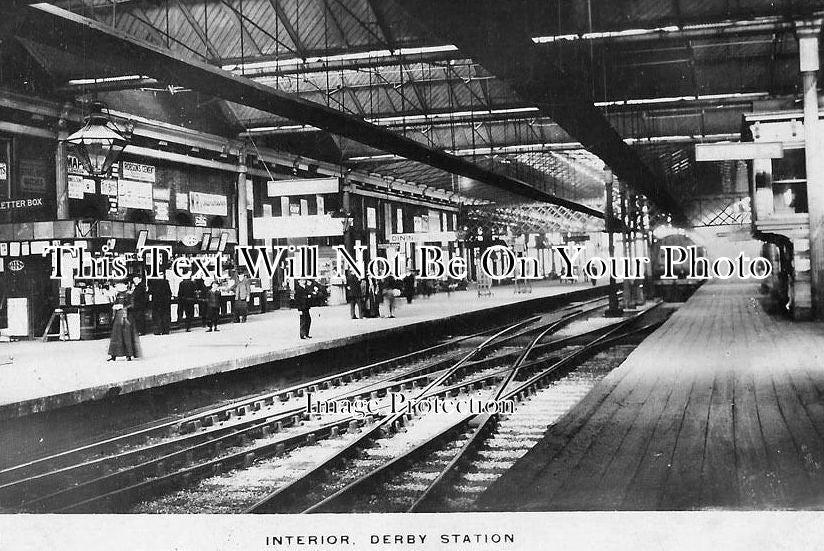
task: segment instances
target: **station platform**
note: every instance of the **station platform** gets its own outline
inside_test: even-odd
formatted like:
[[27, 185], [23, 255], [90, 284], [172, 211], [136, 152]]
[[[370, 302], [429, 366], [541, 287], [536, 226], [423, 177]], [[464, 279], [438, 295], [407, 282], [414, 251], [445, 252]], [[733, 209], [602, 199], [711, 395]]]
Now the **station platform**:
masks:
[[350, 319], [349, 305], [312, 308], [312, 340], [300, 340], [298, 328], [299, 313], [295, 310], [281, 310], [250, 316], [245, 324], [223, 323], [219, 332], [207, 332], [199, 326], [188, 333], [181, 330], [165, 336], [147, 335], [139, 338], [143, 356], [128, 363], [123, 357], [114, 362], [107, 361], [108, 339], [92, 341], [23, 341], [0, 344], [0, 420], [41, 412], [113, 395], [124, 394], [344, 346], [388, 335], [413, 333], [424, 326], [487, 312], [569, 293], [587, 293], [591, 285], [542, 281], [534, 283], [530, 293], [515, 293], [512, 285], [493, 288], [493, 295], [480, 297], [474, 290], [435, 294], [428, 298], [418, 297], [410, 305], [402, 298], [396, 299], [395, 318]]
[[756, 283], [706, 283], [666, 323], [643, 342], [624, 362], [597, 385], [589, 395], [547, 431], [543, 439], [482, 495], [481, 509], [515, 511], [588, 510], [824, 509], [824, 324], [792, 322], [766, 313]]

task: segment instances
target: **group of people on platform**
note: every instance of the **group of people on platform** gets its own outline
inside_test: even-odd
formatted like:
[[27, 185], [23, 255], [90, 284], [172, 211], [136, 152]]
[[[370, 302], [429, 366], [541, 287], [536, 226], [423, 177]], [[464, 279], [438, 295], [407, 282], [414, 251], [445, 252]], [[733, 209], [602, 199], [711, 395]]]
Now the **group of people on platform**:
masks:
[[[146, 310], [151, 309], [155, 335], [165, 335], [170, 334], [172, 294], [169, 281], [164, 278], [149, 280], [148, 287], [141, 276], [135, 275], [129, 283], [117, 283], [114, 288], [115, 292], [112, 308], [113, 314], [108, 353], [110, 362], [124, 355], [128, 361], [140, 356], [139, 336], [146, 333]], [[191, 331], [196, 306], [205, 307], [205, 314], [202, 318], [208, 328], [206, 332], [219, 331], [218, 326], [222, 300], [222, 293], [218, 281], [212, 281], [208, 288], [203, 279], [188, 278], [181, 281], [178, 290], [178, 316], [182, 321], [186, 332]], [[235, 276], [230, 288], [234, 293], [234, 314], [236, 322], [245, 323], [248, 315], [248, 303], [251, 298], [251, 279], [242, 271]]]
[[[407, 302], [411, 304], [415, 295], [417, 271], [410, 271], [399, 281], [391, 275], [381, 280], [372, 277], [360, 279], [351, 271], [347, 271], [345, 275], [345, 290], [346, 300], [350, 307], [350, 314], [352, 319], [369, 317], [373, 318], [382, 317], [394, 318], [395, 302], [396, 297], [405, 297]], [[381, 304], [383, 304], [385, 314], [381, 314]]]
[[[146, 333], [146, 311], [151, 309], [155, 335], [164, 335], [170, 333], [172, 294], [168, 279], [150, 279], [148, 285], [141, 276], [135, 276], [128, 282], [115, 285], [112, 328], [108, 352], [110, 362], [123, 355], [128, 360], [140, 356], [139, 336]], [[352, 319], [385, 317], [394, 319], [396, 298], [403, 297], [410, 305], [418, 291], [428, 296], [430, 287], [418, 288], [417, 271], [409, 271], [401, 280], [390, 276], [381, 280], [372, 277], [360, 279], [351, 271], [345, 273], [345, 293]], [[203, 314], [201, 318], [208, 332], [218, 331], [222, 300], [222, 292], [218, 281], [213, 281], [207, 286], [203, 279], [188, 279], [181, 280], [178, 289], [178, 315], [186, 331], [191, 331], [197, 304]], [[299, 313], [299, 334], [301, 339], [310, 339], [311, 318], [310, 307], [325, 304], [326, 290], [313, 280], [297, 279], [294, 288], [294, 304]], [[233, 309], [235, 322], [246, 323], [252, 293], [251, 280], [246, 273], [239, 271], [228, 286], [234, 295]]]

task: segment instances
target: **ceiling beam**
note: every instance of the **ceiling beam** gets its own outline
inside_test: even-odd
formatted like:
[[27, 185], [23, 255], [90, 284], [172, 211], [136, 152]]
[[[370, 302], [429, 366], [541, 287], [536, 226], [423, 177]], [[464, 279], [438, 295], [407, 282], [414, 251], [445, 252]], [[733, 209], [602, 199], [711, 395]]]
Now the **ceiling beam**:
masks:
[[642, 28], [602, 29], [594, 33], [583, 32], [575, 34], [550, 35], [533, 37], [539, 43], [546, 45], [595, 42], [612, 43], [637, 43], [649, 41], [700, 39], [721, 39], [729, 37], [770, 34], [777, 32], [794, 32], [795, 26], [794, 21], [780, 16], [772, 17], [756, 18], [749, 20], [728, 20], [712, 22], [704, 21], [692, 23], [681, 22], [682, 16], [677, 14], [674, 22], [663, 22], [660, 26], [652, 25]]
[[24, 25], [17, 32], [29, 39], [43, 42], [78, 55], [94, 56], [102, 63], [114, 66], [124, 66], [162, 81], [172, 81], [200, 92], [289, 118], [403, 157], [455, 174], [461, 175], [530, 199], [561, 205], [596, 216], [603, 217], [603, 213], [584, 205], [554, 196], [515, 178], [493, 172], [478, 165], [426, 146], [398, 134], [332, 108], [307, 101], [213, 66], [149, 43], [106, 25], [45, 3], [32, 6]]

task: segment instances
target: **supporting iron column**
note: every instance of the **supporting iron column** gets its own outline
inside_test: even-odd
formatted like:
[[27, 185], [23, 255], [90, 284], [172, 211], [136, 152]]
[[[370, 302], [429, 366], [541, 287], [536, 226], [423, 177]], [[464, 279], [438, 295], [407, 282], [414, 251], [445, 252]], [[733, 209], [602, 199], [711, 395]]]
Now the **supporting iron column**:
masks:
[[[605, 219], [605, 227], [608, 237], [608, 252], [610, 258], [615, 256], [614, 238], [613, 193], [613, 175], [610, 170], [606, 170], [605, 186], [606, 190]], [[617, 287], [614, 276], [610, 272], [609, 285], [609, 305], [606, 314], [607, 317], [615, 317], [623, 315], [618, 302]]]
[[245, 149], [240, 149], [238, 159], [237, 182], [237, 188], [236, 192], [237, 196], [237, 241], [239, 245], [246, 246], [249, 244], [248, 237], [248, 216], [246, 186], [247, 173], [246, 154]]
[[[622, 235], [622, 245], [624, 258], [630, 259], [632, 256], [631, 241], [632, 237], [630, 223], [629, 204], [629, 193], [626, 185], [623, 181], [619, 181], [619, 189], [621, 209], [621, 218], [624, 224]], [[632, 281], [625, 276], [623, 279], [623, 310], [634, 309], [634, 299], [633, 294]]]
[[824, 173], [819, 145], [820, 141], [820, 131], [817, 80], [817, 75], [819, 68], [819, 37], [822, 21], [818, 20], [801, 22], [797, 27], [797, 34], [799, 42], [800, 68], [803, 79], [804, 105], [804, 125], [807, 189], [810, 231], [809, 242], [810, 265], [809, 271], [803, 270], [801, 266], [796, 266], [796, 281], [800, 282], [809, 277], [811, 281], [811, 294], [810, 299], [795, 291], [795, 319], [808, 319], [814, 317], [824, 320]]
[[[349, 187], [350, 183], [350, 177], [348, 172], [344, 179], [342, 197], [342, 210], [346, 213], [351, 213], [351, 199]], [[350, 255], [354, 255], [354, 247], [352, 229], [348, 223], [344, 227], [343, 237], [344, 239], [344, 246], [346, 250]]]
[[68, 111], [70, 104], [66, 103], [58, 123], [57, 145], [55, 155], [56, 207], [58, 220], [65, 220], [69, 219], [69, 202], [67, 186], [68, 185], [67, 160], [67, 144], [66, 140], [69, 136], [69, 132], [67, 127]]

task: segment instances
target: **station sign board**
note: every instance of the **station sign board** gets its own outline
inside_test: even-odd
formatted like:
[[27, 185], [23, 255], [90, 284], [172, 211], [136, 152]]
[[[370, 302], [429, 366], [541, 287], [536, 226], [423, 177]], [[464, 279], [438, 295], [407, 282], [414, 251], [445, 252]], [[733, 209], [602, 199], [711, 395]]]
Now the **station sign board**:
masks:
[[325, 215], [257, 217], [253, 218], [253, 230], [255, 238], [289, 238], [339, 236], [343, 234], [343, 219], [335, 218]]
[[457, 241], [457, 234], [453, 231], [446, 231], [444, 232], [428, 232], [412, 233], [390, 234], [389, 239], [390, 243], [423, 242], [430, 242]]
[[151, 165], [147, 165], [128, 161], [122, 161], [120, 169], [120, 175], [121, 179], [155, 183], [155, 167]]
[[269, 197], [295, 196], [334, 193], [340, 192], [340, 178], [335, 177], [326, 178], [298, 179], [267, 181], [267, 193]]
[[712, 161], [745, 160], [783, 158], [783, 144], [780, 142], [742, 142], [740, 143], [726, 143], [696, 144], [695, 149], [696, 161], [701, 162]]

